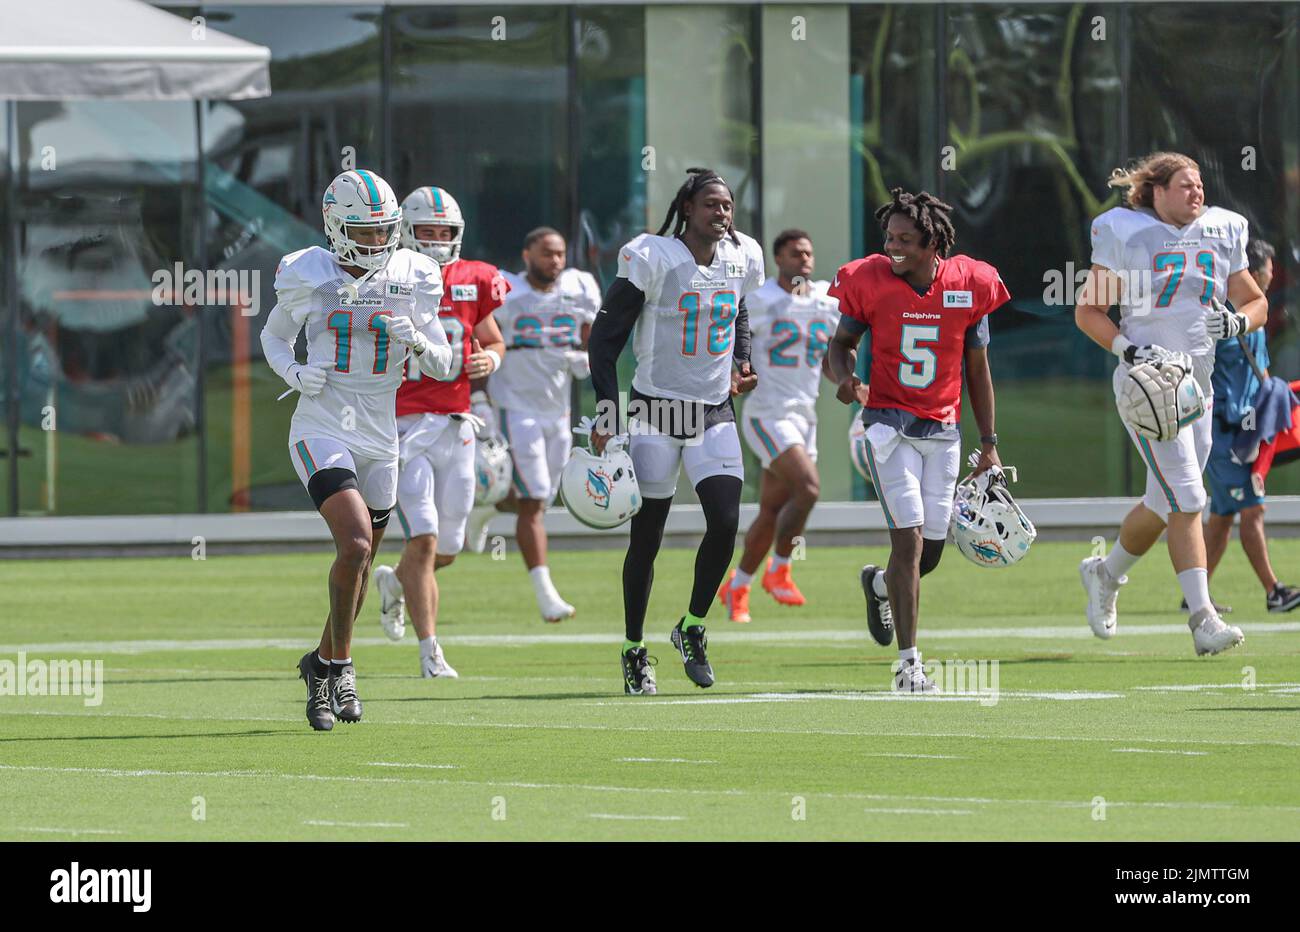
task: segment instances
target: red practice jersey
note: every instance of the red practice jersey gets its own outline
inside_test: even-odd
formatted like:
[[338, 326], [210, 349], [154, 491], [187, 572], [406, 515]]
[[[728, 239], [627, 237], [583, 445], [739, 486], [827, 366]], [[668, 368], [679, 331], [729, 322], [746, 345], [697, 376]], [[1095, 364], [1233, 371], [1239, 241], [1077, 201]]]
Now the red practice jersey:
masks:
[[851, 262], [840, 268], [828, 294], [838, 299], [841, 313], [867, 325], [871, 332], [871, 361], [868, 408], [898, 408], [928, 420], [954, 424], [960, 417], [963, 355], [967, 330], [1011, 298], [995, 267], [961, 254], [940, 260], [935, 279], [926, 294], [920, 295], [902, 278], [891, 272], [891, 259], [880, 253]]
[[447, 381], [440, 381], [422, 375], [413, 357], [397, 393], [396, 412], [398, 416], [418, 413], [459, 414], [470, 411], [470, 382], [464, 366], [471, 353], [471, 342], [475, 326], [501, 306], [510, 287], [495, 266], [474, 260], [459, 259], [442, 268], [443, 293], [439, 310], [439, 318], [453, 351], [452, 368]]

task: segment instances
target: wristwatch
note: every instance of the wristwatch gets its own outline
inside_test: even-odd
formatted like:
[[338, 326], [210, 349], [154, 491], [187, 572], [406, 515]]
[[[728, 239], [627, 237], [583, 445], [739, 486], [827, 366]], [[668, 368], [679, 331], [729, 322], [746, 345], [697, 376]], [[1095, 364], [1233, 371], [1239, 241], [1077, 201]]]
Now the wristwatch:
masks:
[[996, 433], [989, 435], [979, 437], [982, 444], [996, 446], [998, 443], [998, 437]]

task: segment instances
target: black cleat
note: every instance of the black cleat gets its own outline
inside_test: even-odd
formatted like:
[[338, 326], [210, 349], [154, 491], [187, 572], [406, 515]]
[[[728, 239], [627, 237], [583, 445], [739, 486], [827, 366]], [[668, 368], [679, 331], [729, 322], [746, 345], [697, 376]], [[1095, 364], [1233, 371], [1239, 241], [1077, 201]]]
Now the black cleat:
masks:
[[657, 689], [654, 669], [645, 647], [628, 650], [622, 653], [621, 660], [626, 695], [657, 695]]
[[336, 675], [330, 676], [330, 690], [333, 715], [340, 721], [346, 723], [356, 723], [362, 719], [362, 704], [356, 692], [356, 675], [354, 665], [348, 664]]
[[315, 651], [310, 651], [300, 659], [298, 666], [300, 677], [307, 683], [308, 697], [306, 708], [307, 719], [313, 730], [330, 731], [335, 723], [335, 716], [331, 707], [328, 675], [321, 675], [316, 672]]
[[1288, 612], [1300, 605], [1300, 587], [1288, 586], [1278, 582], [1273, 590], [1267, 597], [1266, 601], [1267, 611], [1271, 613], [1277, 613]]
[[873, 639], [883, 648], [892, 644], [894, 637], [894, 627], [892, 619], [892, 610], [887, 598], [880, 598], [874, 591], [873, 583], [875, 575], [885, 571], [873, 565], [863, 566], [860, 578], [867, 604], [868, 629]]
[[[1221, 615], [1233, 613], [1233, 607], [1226, 605], [1221, 605], [1211, 598], [1211, 605], [1215, 612]], [[1185, 613], [1189, 613], [1188, 603], [1185, 597], [1180, 604], [1180, 609]]]
[[686, 674], [691, 681], [702, 688], [706, 688], [714, 684], [714, 674], [706, 656], [707, 642], [704, 625], [694, 625], [688, 628], [684, 628], [685, 617], [671, 631], [671, 641], [681, 654]]

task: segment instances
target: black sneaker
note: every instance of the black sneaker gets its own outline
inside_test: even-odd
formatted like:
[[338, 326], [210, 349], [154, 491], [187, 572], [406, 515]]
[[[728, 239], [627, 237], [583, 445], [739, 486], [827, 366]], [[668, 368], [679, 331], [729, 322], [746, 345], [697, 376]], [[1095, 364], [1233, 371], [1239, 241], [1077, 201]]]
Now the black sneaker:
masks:
[[860, 577], [861, 584], [867, 603], [867, 614], [869, 631], [874, 640], [883, 648], [892, 644], [894, 637], [894, 628], [892, 618], [892, 611], [888, 599], [876, 595], [873, 585], [875, 575], [885, 571], [873, 565], [863, 566]]
[[1273, 613], [1289, 612], [1300, 605], [1300, 587], [1287, 586], [1279, 582], [1275, 586], [1272, 592], [1267, 596], [1266, 603], [1268, 612]]
[[313, 730], [330, 731], [335, 723], [335, 716], [331, 706], [328, 675], [317, 674], [314, 651], [310, 651], [300, 659], [298, 666], [300, 677], [307, 683], [308, 697], [306, 708], [307, 719]]
[[698, 624], [684, 629], [685, 617], [671, 632], [671, 642], [680, 652], [687, 677], [698, 686], [706, 688], [714, 684], [714, 675], [706, 656], [707, 644], [704, 626]]
[[332, 668], [330, 678], [332, 710], [337, 719], [345, 723], [356, 723], [362, 719], [362, 704], [356, 692], [356, 675], [354, 666], [349, 664], [341, 668], [336, 676]]
[[[1221, 605], [1211, 598], [1211, 605], [1215, 612], [1221, 615], [1225, 614], [1229, 614], [1233, 612], [1232, 606]], [[1185, 613], [1189, 612], [1188, 605], [1185, 597], [1180, 604], [1180, 609]], [[1270, 608], [1269, 611], [1275, 611]], [[1269, 596], [1270, 600], [1273, 597]]]
[[645, 647], [632, 649], [622, 653], [621, 660], [626, 695], [657, 695], [654, 667]]

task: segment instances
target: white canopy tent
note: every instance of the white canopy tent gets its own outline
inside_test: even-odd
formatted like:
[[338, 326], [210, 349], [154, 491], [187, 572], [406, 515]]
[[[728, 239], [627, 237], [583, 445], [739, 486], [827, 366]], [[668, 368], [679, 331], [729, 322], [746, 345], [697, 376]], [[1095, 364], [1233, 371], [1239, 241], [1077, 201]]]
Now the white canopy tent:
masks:
[[[16, 213], [16, 187], [19, 165], [16, 107], [18, 101], [86, 99], [196, 101], [198, 183], [203, 190], [203, 108], [197, 102], [210, 99], [245, 99], [269, 96], [270, 49], [226, 35], [136, 0], [0, 0], [0, 21], [10, 25], [0, 35], [0, 100], [4, 100], [8, 158], [4, 194], [9, 220], [4, 231], [3, 300], [8, 320], [0, 324], [0, 332], [16, 335], [18, 308]], [[18, 503], [18, 430], [17, 339], [7, 339], [5, 395], [8, 409], [10, 511], [15, 514]], [[201, 227], [199, 252], [206, 252], [205, 227]], [[202, 395], [198, 393], [198, 416], [202, 418]], [[200, 470], [207, 458], [200, 452]]]

